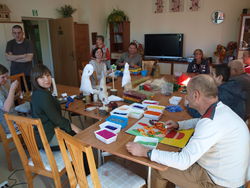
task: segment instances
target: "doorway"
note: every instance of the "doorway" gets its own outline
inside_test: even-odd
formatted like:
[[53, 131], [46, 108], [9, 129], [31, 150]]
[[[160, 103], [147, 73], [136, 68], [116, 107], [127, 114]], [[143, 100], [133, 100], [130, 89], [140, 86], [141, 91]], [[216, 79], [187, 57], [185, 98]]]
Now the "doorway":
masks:
[[27, 38], [33, 42], [34, 50], [33, 66], [34, 65], [40, 63], [46, 65], [50, 70], [53, 77], [54, 77], [54, 70], [52, 54], [51, 47], [50, 37], [49, 22], [50, 18], [37, 18], [31, 17], [33, 18], [26, 17], [22, 17], [22, 21], [24, 25], [25, 34], [26, 38]]

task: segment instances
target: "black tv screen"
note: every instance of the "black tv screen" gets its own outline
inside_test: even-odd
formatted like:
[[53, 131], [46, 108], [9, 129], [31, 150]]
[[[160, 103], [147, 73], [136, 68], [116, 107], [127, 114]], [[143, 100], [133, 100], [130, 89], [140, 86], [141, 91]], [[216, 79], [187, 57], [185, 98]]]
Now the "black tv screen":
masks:
[[183, 34], [178, 34], [145, 34], [145, 49], [144, 54], [145, 58], [173, 58], [182, 57], [183, 55]]

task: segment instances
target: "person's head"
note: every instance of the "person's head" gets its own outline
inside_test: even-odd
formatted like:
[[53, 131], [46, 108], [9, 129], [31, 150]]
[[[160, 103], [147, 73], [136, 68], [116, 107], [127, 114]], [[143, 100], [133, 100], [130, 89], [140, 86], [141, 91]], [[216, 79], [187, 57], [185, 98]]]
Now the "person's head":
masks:
[[102, 47], [102, 46], [104, 43], [104, 37], [101, 35], [97, 35], [96, 38], [96, 46], [98, 47]]
[[230, 69], [228, 65], [226, 64], [217, 64], [213, 66], [212, 71], [212, 75], [215, 81], [218, 86], [222, 84], [223, 82], [227, 82], [229, 80], [230, 76]]
[[204, 113], [207, 108], [216, 101], [217, 101], [218, 91], [217, 85], [216, 84], [214, 80], [210, 75], [201, 74], [191, 78], [187, 86], [187, 94], [186, 99], [188, 100], [190, 107], [191, 107], [199, 111], [201, 114]]
[[0, 85], [5, 85], [8, 79], [8, 69], [4, 66], [1, 64], [0, 65]]
[[93, 49], [92, 53], [92, 57], [96, 58], [97, 59], [102, 59], [103, 55], [103, 52], [101, 48], [97, 48]]
[[31, 83], [34, 90], [41, 89], [52, 89], [52, 83], [51, 74], [50, 70], [44, 65], [42, 64], [38, 64], [34, 66], [31, 71]]
[[17, 42], [22, 42], [24, 38], [24, 36], [22, 35], [24, 35], [22, 27], [19, 25], [14, 25], [12, 28], [12, 34], [14, 38], [16, 41]]
[[195, 59], [198, 61], [202, 61], [201, 60], [203, 57], [203, 51], [200, 49], [196, 49], [193, 54]]
[[230, 73], [231, 77], [240, 75], [244, 73], [245, 72], [244, 69], [244, 65], [241, 61], [237, 60], [232, 60], [234, 61], [229, 62], [228, 66], [230, 67]]
[[128, 53], [132, 55], [136, 54], [138, 49], [137, 48], [137, 44], [133, 42], [132, 41], [129, 45], [128, 49]]
[[243, 63], [247, 65], [250, 65], [250, 51], [245, 51], [243, 54]]

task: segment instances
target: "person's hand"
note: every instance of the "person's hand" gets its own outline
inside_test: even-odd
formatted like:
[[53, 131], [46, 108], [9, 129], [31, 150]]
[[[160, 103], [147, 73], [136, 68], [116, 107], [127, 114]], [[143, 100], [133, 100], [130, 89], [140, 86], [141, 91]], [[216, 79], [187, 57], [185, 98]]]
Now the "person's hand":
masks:
[[179, 124], [176, 122], [172, 120], [167, 120], [169, 121], [166, 121], [167, 128], [170, 129], [178, 129], [179, 128]]
[[78, 134], [81, 130], [81, 129], [76, 126], [77, 125], [71, 124], [71, 128], [74, 132]]
[[16, 91], [17, 87], [18, 88], [19, 83], [16, 79], [15, 81], [11, 83], [10, 90], [15, 91]]
[[134, 142], [128, 142], [126, 145], [126, 147], [129, 153], [130, 152], [132, 155], [142, 157], [147, 157], [147, 153], [150, 149], [146, 147], [141, 144]]

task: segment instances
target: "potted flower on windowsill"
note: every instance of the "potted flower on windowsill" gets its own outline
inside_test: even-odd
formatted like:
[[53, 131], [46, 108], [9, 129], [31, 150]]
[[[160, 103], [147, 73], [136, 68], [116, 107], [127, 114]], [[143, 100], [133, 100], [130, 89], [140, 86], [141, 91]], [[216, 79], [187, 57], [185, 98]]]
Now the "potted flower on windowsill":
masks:
[[56, 9], [59, 14], [64, 18], [68, 17], [72, 17], [72, 15], [77, 9], [74, 8], [70, 5], [65, 5], [61, 7], [57, 9]]

